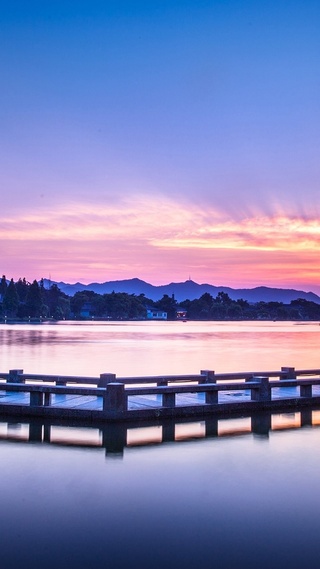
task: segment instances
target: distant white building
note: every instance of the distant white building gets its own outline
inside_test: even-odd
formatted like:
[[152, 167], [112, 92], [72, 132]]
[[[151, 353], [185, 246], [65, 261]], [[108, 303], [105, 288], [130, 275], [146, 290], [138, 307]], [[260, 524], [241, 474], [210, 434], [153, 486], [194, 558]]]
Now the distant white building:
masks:
[[150, 320], [167, 320], [167, 312], [162, 311], [157, 309], [152, 308], [148, 308], [147, 311], [147, 319]]

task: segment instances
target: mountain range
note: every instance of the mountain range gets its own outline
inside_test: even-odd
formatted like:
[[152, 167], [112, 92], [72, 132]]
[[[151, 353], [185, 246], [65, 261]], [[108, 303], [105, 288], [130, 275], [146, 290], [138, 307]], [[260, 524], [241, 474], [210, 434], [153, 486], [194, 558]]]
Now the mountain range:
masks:
[[312, 292], [305, 292], [300, 290], [290, 289], [273, 288], [264, 286], [257, 287], [250, 289], [235, 289], [223, 286], [216, 286], [208, 284], [199, 284], [191, 280], [178, 283], [171, 283], [164, 285], [156, 286], [134, 277], [133, 279], [110, 281], [102, 283], [97, 283], [83, 284], [79, 282], [72, 284], [50, 281], [44, 278], [44, 285], [47, 289], [53, 284], [57, 285], [61, 291], [72, 297], [76, 292], [88, 290], [101, 294], [116, 292], [121, 292], [138, 295], [143, 294], [148, 298], [157, 301], [165, 294], [172, 296], [172, 294], [179, 303], [187, 299], [192, 300], [199, 298], [205, 293], [209, 293], [215, 298], [219, 292], [226, 292], [232, 300], [236, 300], [241, 299], [246, 300], [250, 303], [255, 303], [260, 301], [269, 302], [274, 301], [288, 304], [293, 300], [300, 298], [320, 304], [320, 297]]

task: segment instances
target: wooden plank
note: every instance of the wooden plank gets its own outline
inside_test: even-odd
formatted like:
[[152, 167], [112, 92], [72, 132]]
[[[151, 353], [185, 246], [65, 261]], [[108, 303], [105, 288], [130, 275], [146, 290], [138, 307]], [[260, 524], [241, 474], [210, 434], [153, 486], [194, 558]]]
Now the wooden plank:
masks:
[[12, 393], [2, 396], [1, 398], [1, 404], [24, 404], [29, 405], [29, 403], [30, 399], [29, 394], [21, 393]]
[[136, 396], [128, 398], [128, 409], [133, 408], [137, 409], [142, 408], [153, 408], [162, 407], [162, 402], [160, 399], [158, 400], [155, 399], [147, 396], [143, 397]]
[[75, 401], [73, 402], [72, 407], [70, 405], [70, 408], [75, 409], [88, 409], [102, 411], [103, 407], [103, 403], [101, 398], [90, 398], [80, 397]]
[[[63, 397], [65, 396], [56, 396], [51, 404], [51, 407], [69, 408], [72, 409], [92, 402], [94, 409], [94, 404], [97, 398], [96, 397], [80, 396], [72, 396], [74, 397], [69, 396]], [[102, 409], [102, 403], [101, 406]]]

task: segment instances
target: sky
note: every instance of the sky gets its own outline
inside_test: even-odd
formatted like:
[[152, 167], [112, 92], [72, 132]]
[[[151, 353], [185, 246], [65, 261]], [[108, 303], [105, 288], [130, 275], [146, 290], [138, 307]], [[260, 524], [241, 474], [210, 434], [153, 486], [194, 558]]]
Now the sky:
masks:
[[264, 285], [320, 292], [320, 33], [320, 3], [316, 0], [76, 0], [1, 0], [0, 7], [0, 189], [0, 244], [1, 274], [14, 278], [90, 283], [138, 277], [155, 285], [188, 280], [238, 288]]

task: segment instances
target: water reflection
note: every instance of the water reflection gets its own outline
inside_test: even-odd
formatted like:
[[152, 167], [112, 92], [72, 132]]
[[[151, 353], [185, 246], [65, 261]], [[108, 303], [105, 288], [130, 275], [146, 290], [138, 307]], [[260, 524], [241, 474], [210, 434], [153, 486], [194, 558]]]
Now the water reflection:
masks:
[[213, 369], [217, 372], [228, 372], [264, 369], [279, 369], [283, 366], [292, 366], [298, 368], [317, 368], [319, 363], [318, 348], [320, 337], [320, 327], [317, 322], [301, 325], [289, 322], [187, 322], [111, 322], [103, 323], [83, 322], [67, 323], [55, 324], [0, 325], [1, 371], [20, 368], [30, 373], [48, 373], [70, 375], [98, 375], [107, 371], [115, 373], [119, 376], [199, 373], [199, 369]]
[[[133, 566], [142, 569], [283, 569], [318, 569], [320, 556], [319, 528], [320, 520], [319, 468], [320, 409], [309, 409], [298, 413], [268, 414], [206, 420], [114, 425], [65, 424], [61, 422], [18, 422], [13, 417], [0, 419], [1, 484], [0, 489], [1, 566], [7, 569], [38, 567], [68, 569], [127, 569]], [[319, 368], [319, 325], [296, 326], [291, 323], [164, 323], [81, 324], [0, 326], [1, 371], [20, 368], [27, 372], [95, 376], [107, 370], [122, 375], [146, 375], [198, 373], [200, 369], [214, 369], [219, 372], [253, 369], [279, 369], [283, 366]]]
[[89, 449], [104, 449], [107, 457], [115, 455], [123, 457], [126, 448], [139, 447], [145, 447], [170, 443], [179, 443], [214, 438], [221, 439], [241, 437], [250, 435], [262, 440], [267, 439], [272, 432], [297, 430], [306, 427], [320, 427], [320, 409], [306, 409], [295, 413], [282, 413], [272, 414], [267, 412], [245, 416], [219, 418], [215, 417], [208, 418], [202, 421], [187, 420], [167, 420], [154, 423], [112, 423], [100, 425], [94, 425], [83, 423], [69, 424], [61, 422], [36, 420], [20, 423], [13, 419], [3, 418], [0, 422], [0, 441], [48, 444], [54, 446]]
[[7, 569], [42, 567], [49, 569], [127, 569], [133, 566], [142, 569], [283, 569], [319, 568], [320, 550], [318, 531], [320, 520], [319, 468], [320, 410], [314, 409], [307, 413], [242, 416], [202, 422], [168, 422], [139, 425], [102, 425], [98, 428], [87, 425], [70, 426], [60, 423], [19, 423], [8, 419], [0, 421], [1, 483], [0, 490], [1, 566]]

